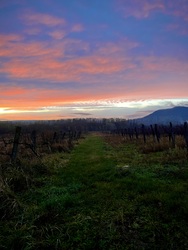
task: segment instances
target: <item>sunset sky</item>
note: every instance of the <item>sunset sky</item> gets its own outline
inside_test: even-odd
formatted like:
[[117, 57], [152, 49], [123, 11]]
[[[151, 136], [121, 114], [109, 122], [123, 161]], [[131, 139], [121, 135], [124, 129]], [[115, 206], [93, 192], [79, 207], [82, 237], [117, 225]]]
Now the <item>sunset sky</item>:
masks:
[[188, 0], [50, 0], [0, 0], [0, 120], [45, 120], [71, 118], [107, 118], [116, 117], [130, 119], [144, 116], [158, 109], [169, 108], [175, 106], [188, 106]]

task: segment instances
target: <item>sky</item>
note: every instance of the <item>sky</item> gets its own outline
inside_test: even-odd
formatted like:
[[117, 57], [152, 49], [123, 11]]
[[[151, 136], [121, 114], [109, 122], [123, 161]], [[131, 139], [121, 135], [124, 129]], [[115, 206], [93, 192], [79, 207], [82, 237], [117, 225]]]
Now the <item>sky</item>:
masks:
[[176, 106], [188, 106], [188, 0], [62, 0], [0, 0], [0, 120], [51, 120], [71, 118], [116, 118], [133, 119], [144, 116], [158, 109], [169, 108]]

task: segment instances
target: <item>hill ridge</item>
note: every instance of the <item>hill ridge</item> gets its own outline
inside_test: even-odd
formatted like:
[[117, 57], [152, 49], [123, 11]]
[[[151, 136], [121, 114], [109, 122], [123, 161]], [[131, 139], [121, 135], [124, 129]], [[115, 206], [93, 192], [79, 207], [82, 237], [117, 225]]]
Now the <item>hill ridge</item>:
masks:
[[187, 121], [188, 121], [188, 107], [182, 106], [174, 106], [176, 107], [165, 109], [163, 109], [157, 110], [150, 114], [142, 118], [135, 119], [137, 123], [141, 123], [147, 125], [156, 123], [165, 124], [169, 123], [170, 122], [177, 124], [181, 124]]

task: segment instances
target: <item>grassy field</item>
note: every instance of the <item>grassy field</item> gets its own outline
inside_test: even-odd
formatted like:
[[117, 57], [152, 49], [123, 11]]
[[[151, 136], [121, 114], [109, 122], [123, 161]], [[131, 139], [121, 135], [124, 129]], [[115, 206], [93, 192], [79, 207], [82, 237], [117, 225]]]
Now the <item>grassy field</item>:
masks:
[[176, 148], [163, 151], [156, 149], [151, 152], [137, 143], [133, 142], [123, 142], [119, 139], [98, 134], [91, 134], [81, 141], [70, 154], [58, 153], [47, 156], [43, 159], [43, 164], [36, 162], [29, 163], [23, 162], [15, 166], [6, 166], [9, 173], [3, 180], [0, 192], [0, 211], [2, 219], [0, 225], [0, 249], [44, 249], [81, 250], [88, 249], [98, 250], [103, 249], [107, 250], [146, 249], [169, 249], [188, 249], [188, 229], [186, 220], [188, 216], [188, 162], [185, 150]]

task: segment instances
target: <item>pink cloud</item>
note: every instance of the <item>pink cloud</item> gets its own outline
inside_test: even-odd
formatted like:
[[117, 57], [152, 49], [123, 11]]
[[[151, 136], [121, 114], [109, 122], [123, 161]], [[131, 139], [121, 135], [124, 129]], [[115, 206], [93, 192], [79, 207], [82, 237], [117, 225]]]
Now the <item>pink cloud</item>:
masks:
[[110, 43], [98, 45], [98, 47], [94, 53], [85, 55], [81, 57], [76, 54], [78, 50], [84, 50], [88, 53], [88, 45], [78, 40], [65, 39], [62, 43], [51, 44], [51, 48], [46, 42], [16, 43], [9, 42], [0, 47], [0, 56], [9, 58], [9, 61], [3, 63], [0, 72], [6, 74], [11, 77], [34, 79], [46, 79], [56, 81], [81, 81], [83, 74], [93, 75], [102, 74], [110, 74], [119, 72], [123, 70], [134, 68], [134, 64], [127, 55], [125, 59], [121, 54], [132, 47], [137, 46], [133, 43], [128, 41], [117, 44]]
[[[76, 55], [76, 51], [73, 49], [88, 49], [81, 41], [67, 40], [50, 47], [45, 42], [23, 43], [8, 43], [0, 48], [0, 55], [9, 58], [9, 60], [1, 64], [0, 72], [3, 73], [12, 78], [29, 79], [40, 79], [59, 82], [67, 81], [84, 82], [96, 82], [97, 76], [104, 77], [111, 76], [112, 82], [116, 79], [122, 80], [143, 79], [150, 81], [153, 79], [157, 79], [158, 75], [172, 74], [176, 72], [179, 76], [183, 77], [187, 76], [188, 68], [188, 63], [173, 58], [150, 56], [142, 56], [135, 58], [129, 55], [129, 51], [139, 44], [126, 40], [122, 41], [117, 44], [111, 43], [104, 43], [97, 47], [96, 51], [81, 57]], [[66, 55], [67, 51], [72, 53]]]
[[127, 1], [121, 0], [119, 0], [117, 1], [118, 5], [118, 9], [122, 12], [123, 12], [126, 17], [131, 16], [133, 16], [137, 18], [147, 18], [150, 14], [151, 12], [161, 10], [159, 11], [163, 11], [165, 7], [164, 5], [164, 1], [160, 0], [153, 1], [149, 0], [141, 0], [143, 1], [137, 0], [131, 0]]
[[171, 0], [173, 1], [168, 1], [167, 3], [167, 7], [166, 9], [167, 13], [173, 14], [174, 15], [180, 17], [186, 21], [188, 21], [188, 1], [186, 0], [181, 0], [180, 2], [175, 0]]
[[[138, 94], [144, 96], [144, 90], [148, 96], [149, 92], [154, 96], [158, 95], [157, 87], [161, 85], [169, 87], [170, 81], [174, 81], [174, 86], [181, 86], [183, 90], [177, 90], [185, 94], [188, 74], [188, 63], [185, 61], [181, 61], [175, 58], [151, 56], [137, 56], [136, 58], [129, 53], [131, 49], [135, 48], [139, 44], [125, 39], [117, 43], [101, 43], [97, 45], [95, 51], [90, 52], [88, 45], [79, 40], [64, 39], [63, 41], [54, 43], [36, 42], [24, 43], [22, 40], [19, 42], [20, 37], [16, 37], [13, 35], [2, 37], [3, 44], [0, 48], [0, 55], [7, 59], [1, 63], [0, 73], [5, 74], [12, 79], [44, 80], [48, 82], [58, 83], [62, 86], [64, 82], [74, 82], [77, 84], [83, 83], [90, 84], [95, 84], [96, 88], [100, 87], [99, 96], [101, 90], [101, 96], [115, 96], [120, 94], [125, 95], [131, 95]], [[86, 51], [84, 55], [78, 56], [76, 52], [82, 50]], [[78, 94], [73, 97], [77, 99], [80, 94], [78, 89]], [[144, 82], [144, 89], [140, 88]], [[89, 99], [92, 93], [88, 93]], [[48, 96], [47, 100], [50, 100], [50, 96]], [[156, 89], [153, 92], [149, 90]], [[67, 97], [71, 98], [71, 94]], [[14, 39], [19, 41], [14, 42]], [[109, 88], [109, 93], [106, 92]]]
[[[9, 97], [21, 95], [26, 93], [27, 91], [26, 89], [18, 87], [18, 86], [15, 87], [1, 86], [1, 94], [2, 96], [6, 96], [6, 98]], [[3, 97], [0, 98], [3, 99]]]
[[47, 44], [44, 42], [36, 42], [34, 43], [7, 43], [3, 45], [5, 46], [0, 46], [0, 57], [11, 57], [9, 58], [18, 57], [16, 58], [23, 57], [28, 57], [43, 56], [52, 54], [53, 56], [58, 55], [59, 55], [60, 50], [58, 49], [52, 48], [48, 48]]
[[88, 43], [84, 42], [80, 40], [72, 39], [63, 39], [63, 41], [58, 41], [62, 37], [66, 34], [64, 33], [66, 32], [57, 30], [58, 31], [50, 32], [49, 35], [54, 37], [57, 41], [55, 42], [55, 44], [53, 40], [43, 42], [39, 41], [33, 42], [29, 42], [21, 41], [22, 37], [21, 36], [11, 35], [0, 35], [0, 57], [7, 57], [12, 58], [16, 57], [18, 58], [23, 57], [27, 57], [27, 59], [38, 56], [38, 57], [42, 56], [44, 60], [44, 56], [50, 56], [51, 58], [58, 57], [64, 57], [64, 53], [66, 50], [66, 54], [67, 52], [69, 58], [70, 58], [72, 54], [75, 58], [77, 50], [78, 51], [87, 51], [89, 50]]
[[141, 68], [142, 69], [148, 70], [148, 72], [153, 72], [151, 71], [160, 72], [170, 72], [175, 73], [173, 72], [182, 73], [187, 73], [188, 71], [188, 63], [186, 62], [184, 62], [174, 58], [149, 56], [151, 57], [140, 57], [139, 60], [140, 60], [142, 65]]
[[83, 80], [82, 78], [82, 74], [96, 75], [97, 74], [110, 74], [118, 72], [126, 68], [129, 69], [133, 67], [134, 65], [128, 61], [122, 63], [122, 60], [117, 58], [112, 60], [112, 58], [104, 57], [96, 55], [91, 56], [87, 56], [82, 58], [77, 58], [69, 60], [66, 60], [66, 62], [62, 62], [55, 59], [47, 59], [49, 60], [44, 59], [30, 60], [31, 61], [21, 59], [19, 60], [12, 60], [4, 64], [4, 65], [0, 71], [7, 74], [11, 77], [16, 78], [41, 79], [47, 79], [53, 81], [79, 81]]
[[15, 36], [0, 35], [0, 56], [3, 57], [8, 57], [12, 58], [17, 57], [17, 58], [24, 57], [30, 57], [41, 56], [50, 55], [57, 56], [61, 54], [62, 56], [62, 51], [59, 50], [61, 49], [54, 48], [50, 48], [46, 42], [30, 42], [26, 43], [22, 42], [17, 42], [20, 40], [17, 40], [22, 38]]
[[26, 20], [27, 24], [32, 25], [36, 25], [40, 24], [45, 25], [51, 27], [57, 26], [60, 25], [65, 25], [66, 21], [62, 18], [59, 18], [48, 14], [36, 13], [32, 13], [29, 12], [23, 16], [24, 20]]
[[25, 29], [24, 32], [25, 34], [32, 35], [39, 35], [37, 34], [41, 33], [41, 29], [39, 28], [34, 27], [36, 28], [30, 28], [32, 27]]
[[127, 39], [121, 39], [121, 40], [115, 43], [113, 42], [107, 42], [98, 44], [97, 49], [99, 54], [106, 55], [117, 55], [118, 57], [126, 52], [126, 53], [130, 51], [130, 50], [139, 46], [139, 43], [137, 42], [131, 41]]
[[64, 38], [67, 34], [67, 32], [60, 30], [54, 30], [56, 31], [52, 31], [47, 34], [53, 38], [53, 39], [60, 40]]
[[188, 21], [188, 14], [187, 16], [188, 10], [188, 1], [186, 0], [181, 0], [183, 1], [179, 2], [176, 0], [167, 1], [159, 0], [141, 0], [143, 1], [137, 0], [130, 0], [126, 1], [122, 0], [117, 0], [117, 4], [116, 6], [118, 10], [122, 12], [125, 16], [126, 17], [133, 16], [138, 19], [142, 18], [146, 18], [153, 13], [153, 12], [158, 11], [168, 14], [180, 17], [186, 21]]
[[72, 32], [80, 32], [84, 30], [84, 28], [82, 24], [75, 24], [72, 28]]
[[7, 43], [12, 42], [20, 42], [23, 38], [23, 36], [15, 34], [0, 34], [0, 46], [5, 46]]
[[188, 35], [188, 26], [182, 26], [182, 24], [177, 23], [173, 23], [169, 25], [166, 27], [167, 32], [168, 31], [175, 31], [179, 34], [184, 35]]

